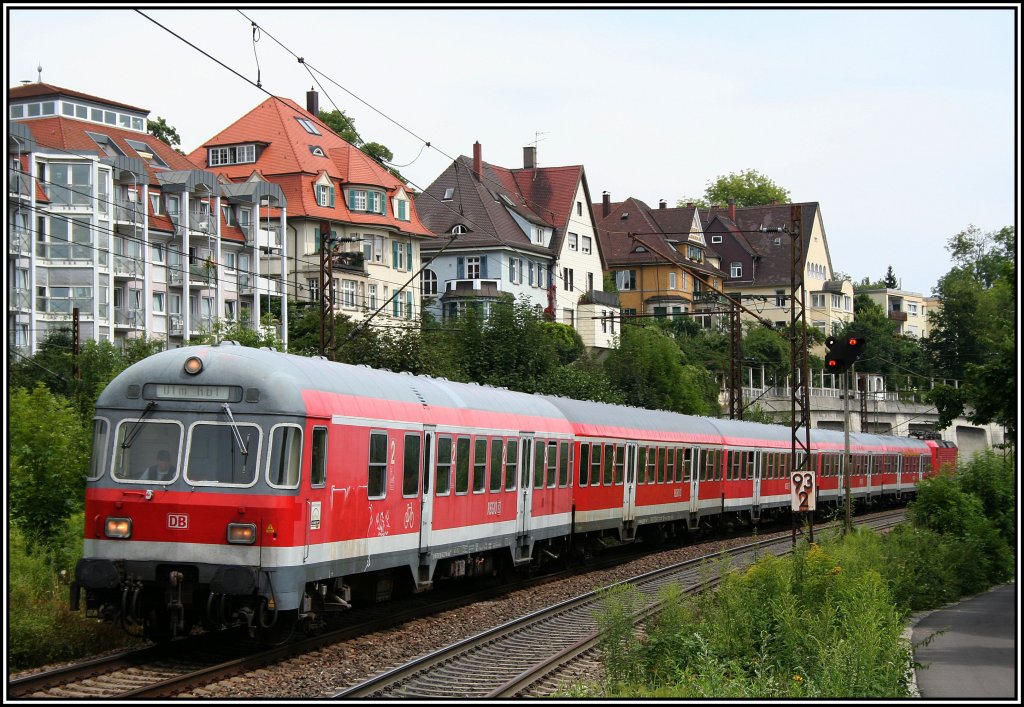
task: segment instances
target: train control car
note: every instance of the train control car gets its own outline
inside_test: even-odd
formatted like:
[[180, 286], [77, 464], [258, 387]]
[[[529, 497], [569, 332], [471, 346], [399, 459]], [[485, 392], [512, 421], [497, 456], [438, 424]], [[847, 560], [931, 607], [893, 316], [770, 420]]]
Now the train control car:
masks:
[[[680, 536], [724, 515], [750, 522], [787, 512], [790, 505], [791, 433], [788, 427], [698, 417], [540, 395], [337, 363], [227, 343], [179, 348], [152, 355], [125, 370], [108, 385], [97, 401], [92, 461], [87, 482], [83, 557], [76, 569], [70, 604], [77, 610], [83, 597], [87, 614], [139, 627], [154, 640], [166, 640], [200, 625], [210, 628], [243, 624], [272, 642], [297, 626], [313, 626], [352, 605], [386, 600], [396, 593], [427, 590], [436, 582], [527, 568], [599, 547], [607, 539]], [[873, 502], [910, 492], [936, 459], [933, 447], [919, 440], [852, 434], [852, 486], [858, 496]], [[811, 430], [811, 467], [817, 472], [820, 503], [841, 502], [843, 433]]]

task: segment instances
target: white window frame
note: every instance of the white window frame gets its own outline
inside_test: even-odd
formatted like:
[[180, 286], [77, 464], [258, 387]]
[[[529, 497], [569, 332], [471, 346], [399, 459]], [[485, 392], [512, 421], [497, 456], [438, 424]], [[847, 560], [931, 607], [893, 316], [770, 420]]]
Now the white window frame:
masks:
[[677, 272], [669, 272], [669, 290], [673, 290], [677, 289]]
[[585, 254], [590, 254], [592, 251], [592, 237], [583, 235], [582, 237], [581, 252]]
[[465, 271], [466, 279], [480, 279], [481, 269], [481, 260], [480, 256], [467, 256], [465, 263]]
[[578, 251], [578, 235], [574, 233], [568, 233], [568, 249], [571, 251]]
[[165, 314], [164, 300], [165, 292], [152, 292], [152, 311], [156, 314]]

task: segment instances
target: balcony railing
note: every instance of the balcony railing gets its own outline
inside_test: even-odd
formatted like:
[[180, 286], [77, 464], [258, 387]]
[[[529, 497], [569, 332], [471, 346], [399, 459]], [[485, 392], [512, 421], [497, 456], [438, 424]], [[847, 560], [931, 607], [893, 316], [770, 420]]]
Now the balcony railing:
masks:
[[10, 305], [12, 309], [22, 311], [30, 311], [32, 299], [30, 290], [26, 288], [16, 288], [12, 294]]
[[216, 226], [210, 213], [206, 211], [191, 209], [187, 213], [182, 211], [168, 212], [169, 217], [176, 226], [182, 226], [182, 217], [188, 215], [188, 224], [190, 231], [207, 234], [216, 232]]
[[36, 297], [36, 311], [40, 313], [71, 316], [74, 308], [77, 307], [80, 312], [92, 312], [93, 302], [92, 298], [84, 298], [74, 299], [68, 298]]
[[281, 282], [278, 280], [261, 276], [255, 276], [247, 274], [239, 274], [238, 279], [238, 292], [245, 295], [254, 294], [266, 294], [279, 296], [281, 293]]
[[169, 334], [173, 336], [181, 336], [183, 332], [183, 319], [181, 315], [172, 314], [169, 318]]
[[494, 279], [459, 279], [449, 280], [445, 282], [445, 292], [449, 292], [468, 293], [472, 291], [480, 292], [485, 289], [489, 291], [501, 291], [501, 284], [500, 280]]
[[115, 327], [122, 328], [144, 328], [145, 324], [145, 315], [143, 310], [134, 308], [119, 308], [115, 307], [114, 313], [115, 313], [114, 319]]
[[[205, 265], [190, 265], [188, 269], [190, 282], [190, 287], [211, 287], [216, 280], [217, 276], [215, 267], [211, 268]], [[185, 276], [181, 265], [169, 267], [169, 276], [170, 284], [179, 286], [183, 285], [184, 277]]]
[[246, 245], [252, 247], [254, 237], [256, 246], [263, 250], [274, 249], [280, 250], [282, 247], [282, 241], [280, 229], [276, 226], [269, 226], [262, 224], [249, 223], [240, 226], [244, 233], [246, 238]]
[[112, 270], [115, 277], [141, 278], [143, 275], [143, 266], [141, 256], [135, 256], [115, 255], [113, 259], [113, 266]]
[[26, 256], [30, 254], [30, 240], [26, 231], [17, 227], [15, 227], [9, 230], [9, 253], [18, 256], [22, 255]]
[[36, 253], [37, 257], [53, 260], [87, 260], [91, 261], [93, 256], [93, 248], [91, 244], [76, 244], [65, 242], [53, 242], [49, 243], [36, 243]]
[[888, 314], [890, 319], [894, 321], [901, 322], [906, 322], [908, 318], [907, 313], [903, 311], [893, 310], [889, 310]]
[[121, 199], [115, 200], [115, 222], [141, 225], [144, 221], [145, 211], [144, 205], [140, 202], [133, 202]]

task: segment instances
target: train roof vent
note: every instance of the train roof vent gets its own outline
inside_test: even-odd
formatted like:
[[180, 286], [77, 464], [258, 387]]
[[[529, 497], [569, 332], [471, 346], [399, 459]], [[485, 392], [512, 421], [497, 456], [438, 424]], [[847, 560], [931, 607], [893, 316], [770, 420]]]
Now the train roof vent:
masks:
[[320, 355], [316, 355], [309, 357], [315, 360], [319, 360], [326, 361], [328, 360], [326, 356]]
[[222, 346], [226, 345], [235, 346], [242, 346], [239, 342], [235, 340], [222, 340], [222, 341], [213, 345], [218, 346]]

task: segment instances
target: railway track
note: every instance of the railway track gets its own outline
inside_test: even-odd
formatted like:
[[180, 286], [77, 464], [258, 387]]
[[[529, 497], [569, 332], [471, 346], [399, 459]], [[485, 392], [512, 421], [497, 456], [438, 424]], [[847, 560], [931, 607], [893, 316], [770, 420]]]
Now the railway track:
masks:
[[[553, 676], [576, 660], [596, 660], [601, 593], [596, 591], [510, 622], [408, 663], [337, 694], [335, 698], [396, 698], [400, 699], [529, 697], [549, 695]], [[666, 585], [677, 584], [687, 593], [701, 591], [716, 581], [707, 576], [705, 560], [687, 561], [628, 580], [640, 592], [642, 603], [635, 615], [637, 621], [658, 610], [658, 592]], [[785, 554], [792, 549], [792, 539], [783, 537], [755, 542], [719, 553], [718, 557], [730, 559], [733, 566], [745, 566], [764, 553]], [[879, 530], [900, 523], [903, 511], [866, 520], [862, 523]]]
[[[243, 632], [198, 635], [166, 645], [146, 647], [22, 677], [8, 682], [8, 697], [20, 699], [91, 699], [124, 700], [163, 698], [188, 694], [198, 687], [243, 674], [342, 641], [377, 632], [415, 619], [487, 600], [515, 591], [564, 578], [579, 570], [560, 572], [453, 596], [425, 595], [351, 612], [341, 627], [270, 649], [260, 648], [248, 641]], [[496, 679], [500, 687], [539, 665], [535, 650], [533, 663], [525, 668], [519, 663], [502, 660]], [[594, 631], [575, 631], [571, 625], [563, 628], [557, 625], [548, 632], [566, 632], [572, 646], [582, 645]], [[612, 567], [636, 558], [639, 553], [628, 551], [586, 568], [591, 571]], [[435, 689], [446, 689], [445, 696], [453, 696], [451, 680]], [[550, 670], [533, 678], [528, 684], [538, 684]], [[775, 542], [792, 544], [788, 536]], [[475, 688], [463, 694], [476, 695], [480, 691]], [[481, 689], [494, 688], [492, 679]], [[562, 664], [573, 658], [565, 653]], [[587, 649], [581, 648], [574, 655], [584, 654]], [[341, 696], [350, 696], [351, 689]]]

